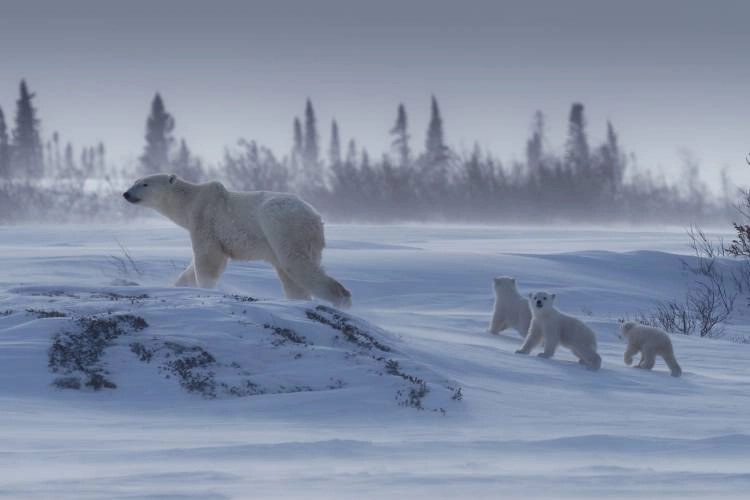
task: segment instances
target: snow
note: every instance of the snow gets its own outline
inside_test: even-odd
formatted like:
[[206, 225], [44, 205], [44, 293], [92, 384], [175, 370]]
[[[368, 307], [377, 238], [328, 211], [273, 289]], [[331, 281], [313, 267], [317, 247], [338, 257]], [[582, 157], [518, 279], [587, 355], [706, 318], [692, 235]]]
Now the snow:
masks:
[[[326, 268], [352, 290], [355, 307], [343, 314], [321, 304], [284, 300], [274, 271], [262, 263], [232, 262], [216, 290], [178, 289], [169, 286], [191, 258], [187, 233], [171, 225], [140, 222], [125, 226], [0, 226], [0, 498], [71, 498], [390, 498], [406, 495], [431, 498], [746, 498], [750, 482], [750, 345], [692, 337], [672, 336], [683, 377], [672, 378], [660, 358], [651, 373], [623, 365], [624, 342], [616, 337], [618, 320], [651, 310], [657, 301], [681, 297], [691, 277], [682, 268], [690, 253], [683, 230], [667, 230], [420, 226], [327, 226]], [[491, 277], [516, 275], [522, 293], [544, 288], [558, 293], [558, 307], [586, 321], [598, 332], [602, 370], [588, 372], [563, 348], [550, 360], [514, 354], [521, 337], [509, 330], [496, 337], [486, 332], [493, 303]], [[116, 389], [59, 389], [52, 383], [61, 377], [77, 377], [85, 384], [87, 373], [48, 367], [51, 346], [78, 338], [87, 325], [80, 318], [120, 318], [127, 313], [145, 319], [147, 328], [122, 327], [88, 369], [99, 369]], [[180, 377], [174, 361], [200, 357], [205, 351], [215, 360]], [[742, 314], [729, 325], [726, 338], [747, 332], [748, 319]], [[429, 389], [417, 408], [409, 404], [409, 391], [420, 387], [416, 379]], [[66, 317], [44, 317], [40, 311], [63, 313]]]

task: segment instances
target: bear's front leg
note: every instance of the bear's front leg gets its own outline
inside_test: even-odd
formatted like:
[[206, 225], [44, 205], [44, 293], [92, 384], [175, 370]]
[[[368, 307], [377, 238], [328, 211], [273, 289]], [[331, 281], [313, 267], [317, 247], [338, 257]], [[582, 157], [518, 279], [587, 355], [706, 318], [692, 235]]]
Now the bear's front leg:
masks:
[[543, 336], [543, 332], [541, 326], [536, 322], [532, 320], [531, 324], [530, 324], [528, 333], [521, 348], [515, 352], [518, 354], [529, 354], [532, 349], [537, 345]]
[[181, 274], [178, 278], [174, 285], [174, 286], [179, 287], [196, 287], [197, 283], [194, 262], [193, 260], [189, 265]]
[[629, 342], [624, 355], [624, 361], [626, 365], [630, 366], [633, 362], [633, 358], [640, 350], [638, 346], [636, 346], [634, 342]]
[[194, 263], [197, 285], [202, 288], [212, 288], [215, 286], [226, 267], [228, 259], [219, 246], [214, 244], [206, 245], [199, 242], [193, 242], [194, 257], [193, 261]]
[[545, 332], [544, 336], [545, 342], [545, 347], [543, 352], [538, 354], [539, 357], [546, 358], [550, 358], [554, 356], [560, 337], [559, 332], [555, 331], [551, 331], [549, 332]]

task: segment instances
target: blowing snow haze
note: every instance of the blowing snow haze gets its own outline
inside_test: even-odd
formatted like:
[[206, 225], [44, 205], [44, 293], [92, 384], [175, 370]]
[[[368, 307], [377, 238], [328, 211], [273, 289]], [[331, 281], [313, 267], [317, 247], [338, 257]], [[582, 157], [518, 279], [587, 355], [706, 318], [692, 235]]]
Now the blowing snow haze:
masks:
[[376, 2], [318, 1], [159, 1], [106, 2], [75, 0], [66, 2], [3, 0], [0, 18], [0, 103], [10, 130], [20, 79], [28, 81], [39, 115], [43, 143], [55, 132], [78, 148], [104, 143], [110, 164], [136, 163], [144, 148], [145, 119], [156, 91], [175, 120], [175, 150], [183, 137], [192, 153], [213, 166], [242, 138], [268, 147], [280, 159], [293, 148], [293, 119], [302, 116], [307, 97], [316, 108], [321, 158], [328, 154], [332, 118], [337, 121], [343, 157], [350, 138], [375, 161], [392, 150], [392, 130], [399, 102], [407, 108], [412, 152], [416, 155], [424, 149], [432, 95], [438, 98], [444, 122], [445, 145], [458, 154], [469, 155], [476, 145], [512, 170], [514, 161], [524, 161], [536, 111], [544, 113], [544, 151], [563, 156], [571, 104], [584, 103], [586, 127], [591, 150], [607, 139], [607, 121], [613, 124], [624, 154], [635, 153], [638, 168], [680, 179], [686, 156], [701, 168], [701, 176], [716, 193], [722, 192], [722, 168], [737, 186], [750, 183], [750, 170], [744, 163], [749, 143], [747, 92], [750, 3], [739, 1], [658, 1], [601, 2], [592, 0], [554, 1], [380, 1]]

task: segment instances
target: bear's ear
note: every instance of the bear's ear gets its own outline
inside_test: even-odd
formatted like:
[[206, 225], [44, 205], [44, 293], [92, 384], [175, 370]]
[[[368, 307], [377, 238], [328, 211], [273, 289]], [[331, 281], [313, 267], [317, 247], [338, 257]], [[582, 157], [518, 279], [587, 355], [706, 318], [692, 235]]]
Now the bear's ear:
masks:
[[533, 297], [533, 292], [529, 292], [528, 297], [530, 299], [534, 298]]
[[511, 281], [514, 285], [516, 283], [516, 279], [517, 278], [513, 277], [512, 276]]
[[169, 177], [169, 183], [172, 184], [174, 183], [176, 179], [176, 175], [175, 174], [171, 174]]
[[556, 294], [551, 294], [550, 298], [554, 301], [556, 297]]

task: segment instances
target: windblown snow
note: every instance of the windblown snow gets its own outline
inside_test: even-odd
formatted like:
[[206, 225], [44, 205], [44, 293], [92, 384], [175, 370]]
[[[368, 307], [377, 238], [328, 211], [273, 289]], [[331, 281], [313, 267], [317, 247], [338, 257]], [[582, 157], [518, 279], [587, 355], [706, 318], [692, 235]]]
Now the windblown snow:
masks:
[[[410, 496], [433, 498], [745, 498], [750, 485], [750, 346], [728, 340], [747, 331], [747, 314], [735, 317], [724, 339], [671, 336], [684, 376], [673, 379], [660, 358], [650, 373], [623, 364], [624, 341], [617, 338], [618, 321], [653, 309], [655, 302], [681, 297], [690, 278], [682, 263], [691, 259], [684, 232], [420, 226], [328, 226], [324, 265], [353, 292], [353, 308], [346, 313], [317, 302], [285, 301], [273, 269], [261, 263], [231, 262], [216, 291], [170, 287], [191, 256], [187, 234], [178, 227], [138, 224], [127, 226], [0, 226], [0, 497], [19, 499], [70, 498], [388, 498]], [[550, 360], [514, 354], [522, 339], [512, 330], [495, 337], [486, 332], [493, 305], [492, 278], [498, 275], [516, 276], [520, 292], [554, 290], [558, 308], [585, 321], [598, 333], [602, 370], [588, 372], [563, 348]]]

